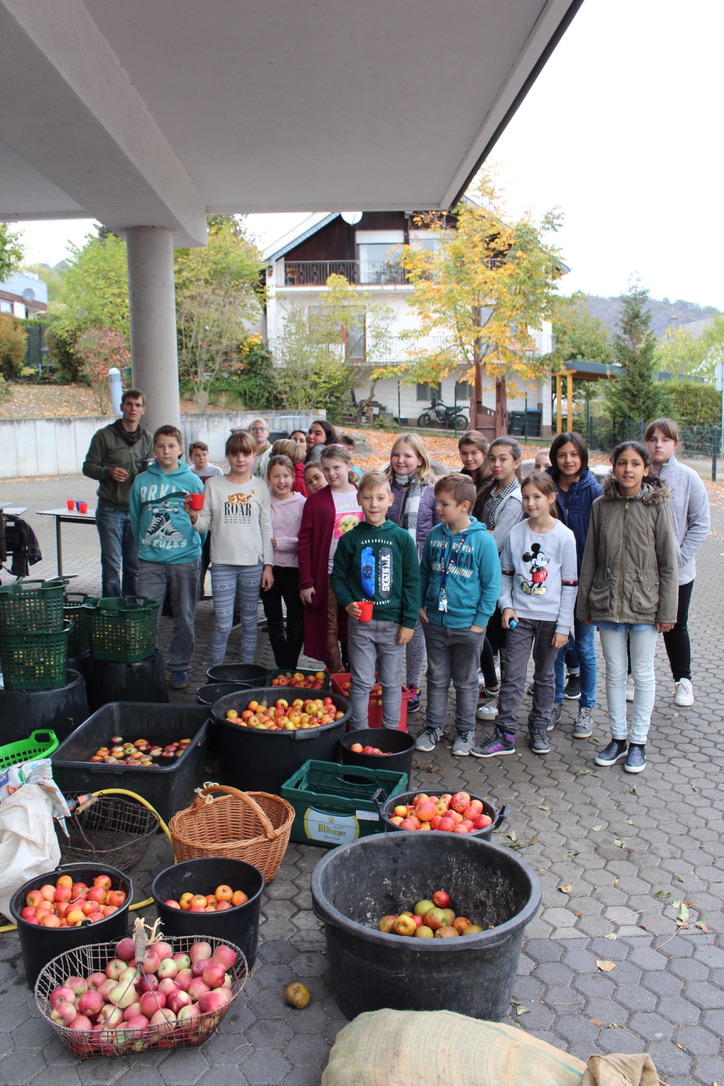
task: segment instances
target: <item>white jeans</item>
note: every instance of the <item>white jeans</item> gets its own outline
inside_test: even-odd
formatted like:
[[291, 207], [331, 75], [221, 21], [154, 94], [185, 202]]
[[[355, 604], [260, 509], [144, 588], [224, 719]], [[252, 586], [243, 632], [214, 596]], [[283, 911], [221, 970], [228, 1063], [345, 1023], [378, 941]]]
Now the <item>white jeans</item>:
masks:
[[[642, 630], [616, 631], [603, 629], [599, 630], [606, 667], [606, 692], [610, 727], [613, 739], [624, 740], [628, 737], [630, 743], [646, 744], [655, 695], [654, 657], [658, 633], [655, 627], [651, 626]], [[630, 729], [626, 725], [626, 680], [628, 667], [627, 652], [627, 637], [630, 645], [631, 669], [635, 690]]]

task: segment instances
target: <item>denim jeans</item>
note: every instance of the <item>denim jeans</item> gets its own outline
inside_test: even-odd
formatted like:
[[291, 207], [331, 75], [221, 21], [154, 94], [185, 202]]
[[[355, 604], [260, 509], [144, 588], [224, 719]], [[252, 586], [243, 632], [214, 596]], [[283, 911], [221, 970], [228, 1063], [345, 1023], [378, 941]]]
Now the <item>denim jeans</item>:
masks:
[[171, 564], [141, 560], [139, 564], [139, 584], [141, 595], [159, 601], [158, 621], [160, 625], [164, 600], [168, 589], [173, 611], [173, 631], [169, 651], [169, 667], [173, 671], [190, 669], [195, 646], [195, 617], [199, 572], [199, 560], [185, 563]]
[[496, 732], [512, 735], [516, 734], [518, 713], [525, 693], [527, 665], [532, 649], [535, 668], [533, 702], [528, 718], [529, 731], [547, 729], [553, 705], [554, 683], [554, 667], [558, 650], [551, 644], [556, 628], [556, 622], [527, 619], [519, 616], [517, 626], [507, 631], [506, 640], [506, 665], [499, 698], [499, 710], [496, 722]]
[[[654, 625], [641, 630], [619, 631], [600, 629], [601, 644], [606, 664], [606, 693], [611, 734], [614, 739], [625, 740], [635, 744], [646, 744], [655, 695], [654, 656], [658, 634]], [[627, 640], [630, 647], [631, 669], [634, 680], [635, 691], [630, 728], [627, 727], [626, 712], [626, 680], [628, 667], [627, 652]]]
[[211, 569], [212, 590], [215, 615], [215, 624], [210, 643], [210, 666], [216, 666], [224, 662], [228, 640], [233, 624], [234, 606], [238, 588], [242, 628], [240, 663], [254, 663], [258, 634], [258, 621], [257, 612], [263, 568], [261, 562], [253, 566], [225, 565], [213, 562]]
[[474, 632], [468, 628], [458, 629], [429, 622], [423, 624], [428, 659], [427, 678], [427, 709], [426, 726], [444, 729], [447, 708], [448, 694], [451, 679], [456, 692], [456, 709], [455, 726], [458, 733], [466, 735], [474, 730], [478, 696], [478, 682], [477, 675], [480, 655], [485, 636], [484, 632]]
[[139, 594], [138, 579], [139, 562], [137, 546], [132, 530], [129, 512], [103, 503], [99, 501], [96, 511], [96, 523], [100, 541], [102, 576], [102, 597], [135, 596]]
[[[580, 666], [581, 694], [579, 705], [583, 707], [594, 708], [596, 704], [595, 694], [597, 674], [595, 639], [595, 627], [575, 618], [573, 639]], [[555, 702], [563, 702], [564, 676], [566, 655], [569, 651], [572, 639], [570, 634], [568, 644], [558, 651], [555, 664]]]
[[375, 672], [382, 689], [382, 726], [394, 730], [399, 729], [404, 652], [404, 645], [396, 643], [400, 627], [394, 622], [376, 619], [364, 623], [350, 617], [348, 625], [348, 643], [351, 672], [350, 707], [350, 724], [353, 729], [369, 727], [368, 716], [369, 695], [375, 682]]

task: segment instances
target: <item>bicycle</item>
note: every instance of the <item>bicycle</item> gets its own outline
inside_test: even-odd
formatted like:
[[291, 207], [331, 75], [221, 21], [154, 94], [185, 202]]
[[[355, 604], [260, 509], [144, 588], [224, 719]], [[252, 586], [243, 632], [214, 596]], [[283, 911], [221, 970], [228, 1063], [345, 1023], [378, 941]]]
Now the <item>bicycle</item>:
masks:
[[457, 408], [448, 407], [433, 395], [430, 407], [423, 412], [418, 418], [417, 423], [419, 427], [424, 428], [436, 425], [463, 431], [469, 429], [469, 421], [467, 416]]

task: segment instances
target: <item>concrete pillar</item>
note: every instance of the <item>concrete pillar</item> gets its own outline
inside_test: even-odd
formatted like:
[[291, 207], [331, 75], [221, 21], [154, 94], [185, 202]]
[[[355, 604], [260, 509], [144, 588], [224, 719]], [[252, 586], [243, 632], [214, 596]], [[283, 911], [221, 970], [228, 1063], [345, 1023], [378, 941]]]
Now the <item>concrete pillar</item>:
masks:
[[152, 431], [161, 424], [180, 425], [180, 416], [172, 232], [168, 229], [155, 227], [135, 227], [126, 231], [133, 385], [145, 394], [147, 407], [143, 422], [145, 427]]

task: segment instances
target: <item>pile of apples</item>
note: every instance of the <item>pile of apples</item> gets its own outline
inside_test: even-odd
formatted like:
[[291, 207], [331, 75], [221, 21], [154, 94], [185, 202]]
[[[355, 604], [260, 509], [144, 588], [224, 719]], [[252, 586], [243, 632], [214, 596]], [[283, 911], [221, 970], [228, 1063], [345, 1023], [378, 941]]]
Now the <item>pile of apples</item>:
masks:
[[280, 686], [284, 687], [291, 686], [301, 688], [320, 690], [324, 685], [327, 674], [323, 671], [319, 671], [313, 674], [303, 674], [298, 671], [293, 673], [289, 671], [274, 677], [271, 681], [270, 685], [275, 687]]
[[220, 884], [212, 894], [203, 895], [199, 893], [195, 894], [187, 891], [181, 894], [178, 900], [174, 899], [168, 899], [163, 903], [167, 906], [185, 911], [198, 912], [211, 912], [227, 910], [245, 903], [249, 900], [248, 895], [241, 890], [233, 890], [228, 884]]
[[[382, 706], [382, 689], [379, 682], [376, 681], [370, 693], [370, 704]], [[337, 684], [342, 695], [349, 699], [351, 687], [351, 682], [350, 678], [346, 678]]]
[[364, 746], [360, 743], [355, 743], [351, 745], [350, 750], [355, 753], [361, 753], [367, 755], [387, 755], [395, 752], [387, 752], [375, 747], [368, 745]]
[[448, 938], [479, 934], [484, 929], [463, 915], [458, 916], [450, 906], [451, 902], [449, 893], [443, 889], [433, 892], [431, 899], [422, 899], [415, 904], [413, 910], [405, 911], [397, 915], [389, 914], [382, 917], [378, 924], [378, 931], [410, 937], [425, 938]]
[[127, 895], [124, 890], [112, 888], [112, 878], [106, 874], [98, 874], [90, 887], [83, 881], [75, 882], [70, 875], [60, 875], [55, 884], [49, 883], [28, 892], [20, 916], [30, 924], [51, 928], [63, 928], [80, 926], [85, 920], [94, 923], [105, 919], [125, 904]]
[[129, 766], [156, 767], [160, 764], [153, 759], [173, 760], [181, 757], [192, 740], [188, 738], [169, 742], [164, 745], [152, 742], [144, 738], [125, 741], [121, 736], [115, 736], [110, 739], [110, 746], [101, 746], [87, 761], [97, 763], [115, 764]]
[[290, 703], [285, 699], [279, 699], [270, 707], [263, 701], [251, 700], [241, 712], [231, 708], [226, 714], [226, 720], [234, 724], [259, 730], [278, 731], [289, 731], [320, 727], [340, 719], [344, 716], [343, 712], [337, 710], [331, 697], [327, 696], [322, 698], [304, 700], [296, 699]]
[[233, 998], [231, 970], [237, 961], [237, 952], [229, 944], [219, 943], [214, 950], [207, 941], [194, 942], [187, 952], [174, 952], [170, 943], [161, 941], [147, 946], [142, 962], [136, 963], [133, 938], [124, 938], [115, 945], [115, 958], [107, 962], [105, 969], [82, 976], [66, 976], [62, 984], [49, 992], [50, 1021], [82, 1033], [76, 1049], [84, 1054], [110, 1054], [145, 1050], [152, 1045], [167, 1049], [179, 1043], [199, 1043], [215, 1027]]
[[389, 820], [403, 830], [434, 830], [464, 834], [472, 833], [490, 827], [492, 818], [484, 812], [483, 802], [478, 799], [472, 799], [469, 793], [462, 791], [453, 794], [445, 793], [439, 796], [422, 793], [415, 795], [411, 804], [398, 804]]

